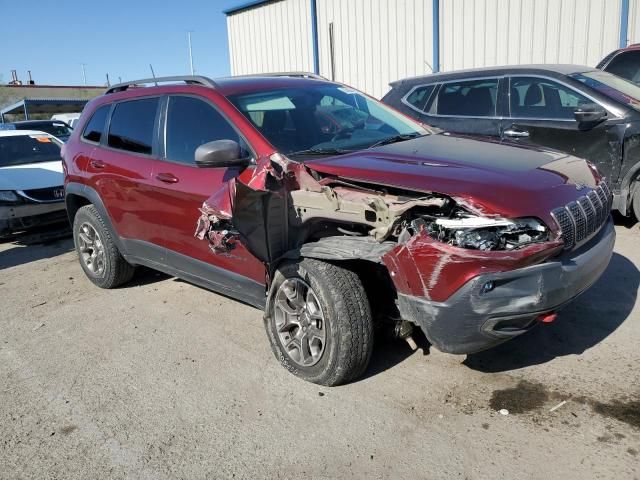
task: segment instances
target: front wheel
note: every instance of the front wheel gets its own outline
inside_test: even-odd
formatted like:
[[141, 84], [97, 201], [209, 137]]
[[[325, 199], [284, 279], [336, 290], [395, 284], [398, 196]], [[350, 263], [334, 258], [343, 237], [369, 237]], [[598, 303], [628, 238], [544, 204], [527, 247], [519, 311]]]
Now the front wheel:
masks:
[[312, 259], [304, 259], [297, 263], [288, 263], [279, 268], [274, 277], [265, 326], [275, 356], [285, 368], [295, 375], [313, 383], [329, 386], [339, 385], [354, 380], [363, 373], [369, 362], [373, 346], [373, 326], [370, 308], [362, 283], [355, 272], [334, 264]]

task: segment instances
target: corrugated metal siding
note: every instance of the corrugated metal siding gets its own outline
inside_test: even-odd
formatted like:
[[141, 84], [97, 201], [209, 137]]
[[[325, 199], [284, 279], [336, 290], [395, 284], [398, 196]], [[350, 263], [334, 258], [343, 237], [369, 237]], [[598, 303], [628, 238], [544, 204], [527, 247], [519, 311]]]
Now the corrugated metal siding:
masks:
[[231, 68], [232, 75], [236, 75], [283, 71], [313, 71], [313, 59], [309, 0], [282, 0], [260, 6], [229, 15], [227, 21]]
[[618, 0], [440, 0], [441, 42], [441, 70], [445, 71], [486, 66], [531, 63], [569, 63], [595, 66], [602, 57], [618, 46], [621, 4]]
[[628, 39], [628, 44], [640, 43], [640, 0], [630, 0], [629, 10]]
[[[607, 54], [619, 46], [621, 0], [440, 0], [440, 69], [444, 71], [485, 66], [531, 63], [570, 63], [594, 66]], [[320, 73], [330, 79], [331, 73], [329, 38], [329, 24], [334, 25], [334, 78], [378, 97], [384, 96], [390, 81], [410, 76], [430, 73], [433, 59], [432, 30], [432, 0], [317, 0], [318, 37]], [[313, 49], [309, 0], [279, 0], [227, 16], [232, 73], [237, 75], [272, 71], [313, 70]], [[640, 0], [630, 0], [629, 35], [630, 43], [640, 42]]]
[[422, 0], [317, 0], [318, 32], [320, 68], [320, 73], [330, 79], [331, 74], [329, 31], [330, 22], [334, 24], [334, 44], [335, 80], [351, 85], [379, 98], [388, 91], [388, 83], [403, 77], [431, 73], [433, 48], [432, 43], [432, 1]]

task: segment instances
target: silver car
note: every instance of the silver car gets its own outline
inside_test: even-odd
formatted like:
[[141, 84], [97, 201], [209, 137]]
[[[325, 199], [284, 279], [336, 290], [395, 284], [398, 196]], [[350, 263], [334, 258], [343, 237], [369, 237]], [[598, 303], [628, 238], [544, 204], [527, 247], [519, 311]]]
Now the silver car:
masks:
[[27, 130], [0, 130], [0, 236], [5, 236], [14, 232], [30, 229], [37, 226], [60, 222], [66, 220], [62, 166], [60, 152], [62, 144], [59, 140], [47, 133]]

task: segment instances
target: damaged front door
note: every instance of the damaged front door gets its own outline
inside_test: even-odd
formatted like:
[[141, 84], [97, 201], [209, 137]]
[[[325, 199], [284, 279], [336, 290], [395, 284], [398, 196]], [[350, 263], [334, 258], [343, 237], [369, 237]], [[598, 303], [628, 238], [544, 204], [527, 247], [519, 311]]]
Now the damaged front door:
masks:
[[286, 186], [290, 179], [286, 170], [287, 162], [277, 153], [268, 158], [259, 159], [256, 165], [245, 170], [242, 174], [223, 185], [202, 205], [200, 218], [196, 231], [196, 237], [209, 240], [209, 247], [215, 254], [224, 255], [240, 245], [246, 248], [253, 256], [264, 264], [269, 265], [286, 253], [289, 249], [287, 205], [288, 197]]
[[167, 261], [173, 268], [183, 271], [200, 271], [200, 275], [212, 281], [223, 282], [223, 278], [213, 278], [211, 265], [226, 271], [241, 275], [261, 284], [265, 281], [263, 267], [246, 249], [242, 244], [234, 244], [222, 255], [213, 256], [208, 245], [192, 236], [198, 209], [213, 191], [225, 189], [221, 202], [231, 205], [227, 187], [240, 172], [237, 167], [221, 168], [199, 168], [195, 162], [195, 151], [200, 145], [220, 139], [232, 139], [240, 143], [240, 137], [227, 121], [208, 101], [193, 96], [171, 95], [167, 100], [164, 130], [165, 146], [163, 159], [156, 161], [153, 174], [155, 181], [152, 194], [156, 205], [162, 206], [156, 213], [162, 226], [162, 241], [167, 250]]

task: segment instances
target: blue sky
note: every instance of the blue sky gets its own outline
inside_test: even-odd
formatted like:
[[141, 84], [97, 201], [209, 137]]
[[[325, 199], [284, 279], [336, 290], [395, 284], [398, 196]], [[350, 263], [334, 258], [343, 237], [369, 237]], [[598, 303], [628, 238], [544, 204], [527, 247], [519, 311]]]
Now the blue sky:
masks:
[[91, 0], [29, 0], [0, 0], [0, 17], [3, 46], [0, 55], [0, 83], [9, 82], [12, 69], [16, 69], [21, 80], [25, 80], [30, 69], [37, 84], [81, 85], [83, 81], [81, 64], [86, 63], [87, 84], [102, 85], [106, 83], [105, 73], [109, 74], [112, 83], [117, 83], [119, 75], [124, 80], [150, 77], [149, 63], [153, 64], [156, 76], [189, 74], [187, 31], [192, 30], [194, 65], [196, 73], [214, 77], [229, 74], [226, 20], [223, 10], [244, 3], [244, 0], [109, 0], [102, 2]]

